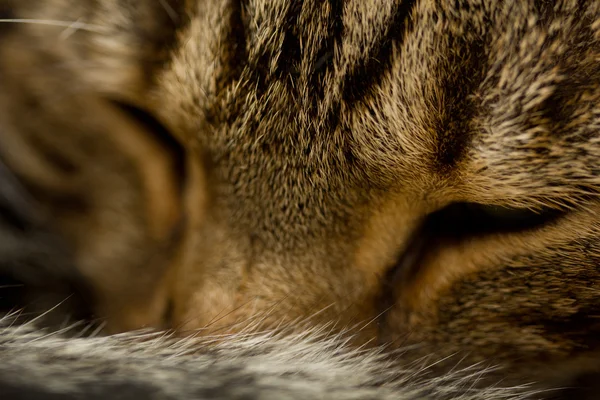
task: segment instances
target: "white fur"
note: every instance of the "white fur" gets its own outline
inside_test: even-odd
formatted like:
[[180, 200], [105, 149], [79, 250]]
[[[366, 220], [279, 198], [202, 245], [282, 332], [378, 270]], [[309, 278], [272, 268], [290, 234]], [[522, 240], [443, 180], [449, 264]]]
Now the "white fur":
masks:
[[282, 399], [372, 399], [386, 400], [433, 399], [489, 400], [526, 398], [525, 387], [505, 388], [499, 386], [480, 390], [471, 388], [487, 371], [480, 366], [464, 368], [434, 379], [425, 378], [429, 364], [424, 359], [423, 364], [401, 367], [401, 353], [386, 354], [384, 349], [358, 350], [345, 346], [348, 338], [345, 334], [329, 335], [326, 329], [312, 329], [300, 334], [272, 333], [242, 334], [225, 336], [176, 338], [167, 333], [138, 332], [106, 337], [75, 337], [78, 327], [71, 327], [57, 333], [45, 332], [32, 324], [15, 326], [8, 317], [0, 320], [0, 390], [8, 382], [24, 391], [36, 389], [45, 393], [75, 396], [70, 398], [87, 398], [91, 388], [108, 395], [122, 385], [150, 390], [155, 398], [178, 399], [219, 398]]

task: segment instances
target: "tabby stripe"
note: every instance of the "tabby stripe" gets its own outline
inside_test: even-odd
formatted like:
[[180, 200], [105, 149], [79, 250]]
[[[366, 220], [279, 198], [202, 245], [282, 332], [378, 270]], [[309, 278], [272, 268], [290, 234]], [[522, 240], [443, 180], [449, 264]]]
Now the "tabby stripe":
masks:
[[406, 34], [413, 29], [413, 24], [410, 16], [417, 0], [403, 0], [397, 3], [386, 31], [378, 43], [373, 45], [372, 50], [368, 56], [359, 61], [355, 68], [350, 71], [344, 80], [342, 94], [343, 100], [350, 104], [358, 101], [369, 93], [370, 89], [379, 83], [386, 70], [390, 67], [392, 60], [392, 51], [396, 43], [402, 43]]
[[244, 68], [248, 63], [247, 40], [245, 23], [242, 18], [242, 13], [245, 6], [245, 0], [231, 0], [227, 9], [229, 13], [229, 24], [225, 25], [227, 30], [225, 34], [226, 40], [224, 40], [222, 52], [224, 56], [224, 65], [227, 67], [224, 73], [220, 78], [218, 88], [221, 89], [227, 86], [226, 85], [239, 79]]
[[[302, 57], [300, 46], [300, 41], [298, 35], [298, 21], [303, 4], [303, 0], [291, 0], [284, 19], [285, 29], [283, 42], [280, 51], [279, 62], [275, 71], [275, 75], [278, 79], [287, 81], [297, 76], [299, 72], [299, 67]], [[265, 59], [266, 64], [262, 68], [268, 68], [268, 59]], [[261, 68], [261, 66], [256, 67]]]
[[[442, 95], [439, 102], [443, 105], [432, 121], [432, 130], [437, 134], [437, 146], [434, 164], [441, 172], [451, 171], [466, 154], [477, 126], [473, 123], [478, 112], [478, 105], [473, 96], [482, 82], [487, 70], [485, 50], [489, 47], [491, 35], [480, 36], [469, 39], [462, 36], [448, 35], [448, 54], [440, 64], [432, 67], [439, 71], [438, 77]], [[474, 27], [465, 24], [465, 28], [475, 32]], [[460, 70], [454, 70], [453, 66], [460, 66]]]
[[329, 35], [325, 38], [323, 46], [319, 50], [316, 57], [313, 62], [312, 68], [311, 87], [315, 88], [315, 94], [322, 100], [324, 91], [323, 80], [326, 73], [333, 65], [334, 51], [335, 47], [341, 43], [344, 32], [344, 24], [343, 20], [344, 4], [344, 0], [329, 0], [330, 10], [328, 26], [329, 30]]

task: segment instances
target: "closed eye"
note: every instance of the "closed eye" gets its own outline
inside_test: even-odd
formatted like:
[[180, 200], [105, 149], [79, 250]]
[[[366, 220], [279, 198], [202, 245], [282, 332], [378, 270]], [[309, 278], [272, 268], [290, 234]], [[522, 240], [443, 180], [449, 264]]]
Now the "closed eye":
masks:
[[474, 203], [454, 203], [428, 216], [424, 224], [429, 234], [453, 237], [455, 238], [496, 233], [506, 233], [524, 231], [539, 228], [552, 222], [566, 212], [556, 209], [544, 208], [535, 210], [524, 208], [516, 208]]
[[393, 291], [399, 282], [409, 283], [416, 275], [425, 258], [440, 245], [449, 245], [473, 238], [493, 234], [512, 233], [538, 229], [551, 224], [564, 215], [566, 211], [551, 209], [532, 210], [524, 208], [513, 208], [473, 203], [454, 203], [427, 216], [412, 236], [407, 245], [398, 257], [397, 261], [387, 273], [384, 286], [382, 290], [382, 303], [385, 309], [393, 304]]
[[170, 153], [174, 162], [173, 167], [173, 177], [176, 181], [178, 188], [182, 191], [186, 176], [185, 163], [185, 150], [182, 146], [162, 123], [158, 121], [155, 117], [146, 111], [133, 105], [114, 100], [111, 102], [119, 109], [142, 126], [147, 134], [151, 135], [162, 147]]

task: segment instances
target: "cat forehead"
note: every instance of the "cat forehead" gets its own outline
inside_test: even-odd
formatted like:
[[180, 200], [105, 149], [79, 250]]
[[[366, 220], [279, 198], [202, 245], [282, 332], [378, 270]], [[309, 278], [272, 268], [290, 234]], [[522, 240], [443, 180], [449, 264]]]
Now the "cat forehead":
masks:
[[[295, 8], [292, 3], [253, 1], [240, 10], [212, 2], [202, 2], [199, 13], [182, 35], [182, 46], [161, 78], [174, 101], [167, 101], [160, 93], [161, 109], [178, 108], [173, 112], [186, 127], [185, 131], [217, 155], [235, 148], [247, 155], [246, 161], [291, 166], [315, 161], [324, 172], [357, 165], [357, 171], [378, 179], [445, 182], [459, 175], [481, 175], [486, 187], [499, 183], [506, 193], [511, 185], [539, 189], [538, 198], [556, 170], [552, 165], [569, 165], [562, 171], [577, 171], [593, 183], [594, 175], [585, 162], [575, 162], [574, 151], [584, 149], [589, 161], [597, 156], [584, 139], [576, 146], [560, 142], [565, 138], [588, 137], [595, 119], [591, 105], [597, 96], [597, 85], [580, 85], [582, 73], [596, 80], [599, 70], [586, 60], [593, 58], [595, 45], [587, 52], [566, 51], [574, 38], [547, 33], [555, 23], [569, 24], [591, 44], [592, 23], [572, 20], [568, 12], [540, 13], [535, 19], [527, 6], [509, 8], [490, 2], [476, 12], [458, 15], [430, 2], [417, 2], [411, 7], [402, 8], [394, 2], [382, 2], [377, 11], [359, 2], [347, 2], [340, 8], [314, 4]], [[548, 160], [540, 185], [528, 180], [532, 169], [539, 171], [540, 160]], [[537, 58], [525, 57], [520, 49], [525, 45]], [[529, 27], [527, 31], [514, 29], [518, 23]], [[524, 174], [510, 172], [516, 165]]]

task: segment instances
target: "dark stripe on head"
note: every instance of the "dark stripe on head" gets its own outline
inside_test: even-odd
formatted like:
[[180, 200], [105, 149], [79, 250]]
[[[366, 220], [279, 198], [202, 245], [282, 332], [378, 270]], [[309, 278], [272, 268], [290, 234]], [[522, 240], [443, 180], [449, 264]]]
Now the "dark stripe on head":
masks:
[[243, 18], [245, 5], [245, 0], [230, 0], [227, 8], [229, 24], [225, 25], [226, 31], [224, 35], [225, 39], [221, 45], [221, 49], [224, 59], [224, 63], [226, 70], [223, 75], [219, 77], [218, 88], [217, 90], [221, 90], [239, 79], [244, 68], [248, 63], [246, 23]]
[[359, 100], [363, 97], [368, 94], [371, 88], [379, 83], [383, 75], [389, 68], [391, 64], [394, 45], [402, 42], [407, 32], [412, 30], [413, 24], [410, 16], [417, 0], [403, 0], [398, 2], [388, 23], [387, 29], [385, 33], [377, 43], [373, 45], [373, 50], [357, 64], [355, 68], [349, 72], [343, 84], [343, 100], [351, 104]]
[[[278, 64], [274, 73], [278, 79], [291, 83], [299, 75], [300, 65], [302, 58], [298, 28], [299, 18], [303, 4], [303, 0], [291, 0], [285, 16], [285, 25], [283, 28], [285, 31]], [[268, 68], [268, 58], [266, 61], [264, 68]]]
[[[596, 60], [600, 57], [600, 43], [593, 28], [594, 21], [589, 15], [585, 15], [586, 5], [580, 1], [573, 15], [574, 20], [578, 21], [575, 26], [569, 33], [568, 42], [563, 45], [565, 50], [555, 62], [560, 68], [560, 78], [553, 93], [538, 108], [534, 108], [534, 113], [538, 113], [544, 117], [540, 124], [547, 124], [547, 130], [555, 136], [585, 143], [589, 138], [572, 135], [574, 127], [581, 129], [582, 125], [594, 123], [593, 112], [600, 94], [600, 69]], [[588, 114], [587, 120], [582, 119], [583, 114]], [[577, 123], [573, 123], [577, 119], [581, 121]], [[548, 65], [553, 68], [556, 65]]]
[[[478, 37], [471, 40], [456, 36], [451, 36], [448, 41], [448, 56], [441, 65], [436, 66], [441, 76], [439, 86], [442, 92], [440, 102], [442, 109], [434, 115], [433, 130], [437, 136], [437, 150], [435, 156], [435, 164], [442, 172], [453, 167], [465, 154], [474, 132], [477, 127], [473, 126], [473, 120], [478, 110], [478, 105], [472, 97], [483, 80], [486, 69], [486, 61], [485, 50], [489, 42], [489, 37]], [[459, 71], [455, 70], [458, 65]]]
[[335, 47], [339, 45], [344, 34], [344, 24], [343, 20], [344, 0], [329, 0], [330, 10], [328, 25], [329, 34], [319, 50], [315, 59], [313, 60], [311, 82], [311, 87], [315, 89], [313, 93], [318, 97], [314, 100], [323, 99], [324, 91], [323, 83], [326, 72], [332, 69], [335, 50]]

